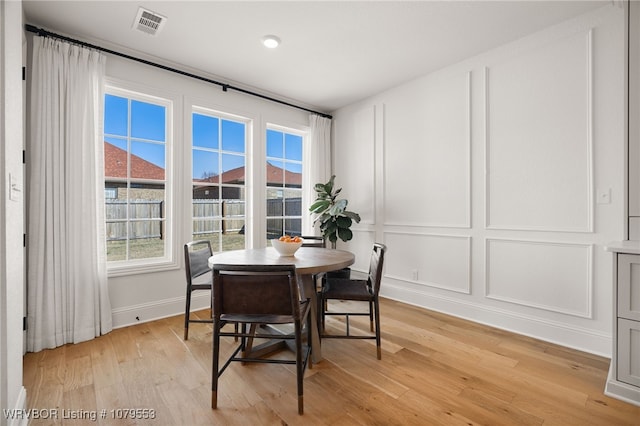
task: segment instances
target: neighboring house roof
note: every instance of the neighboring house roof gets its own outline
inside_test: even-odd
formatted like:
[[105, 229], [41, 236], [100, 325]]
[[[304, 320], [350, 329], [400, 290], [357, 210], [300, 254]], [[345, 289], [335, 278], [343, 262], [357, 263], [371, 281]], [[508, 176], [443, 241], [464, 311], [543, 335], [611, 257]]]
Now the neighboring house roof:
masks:
[[[267, 162], [267, 184], [274, 186], [282, 186], [284, 182], [288, 186], [300, 187], [302, 184], [302, 174], [284, 170]], [[222, 183], [235, 184], [244, 184], [245, 180], [245, 167], [239, 167], [222, 173]], [[219, 183], [219, 175], [215, 175], [204, 179], [194, 179], [198, 182]]]
[[[302, 173], [296, 173], [286, 170], [280, 168], [272, 165], [271, 163], [267, 162], [267, 184], [273, 185], [275, 184], [280, 185], [284, 183], [288, 186], [302, 186]], [[284, 182], [282, 181], [284, 176]]]
[[[127, 152], [116, 146], [105, 141], [104, 143], [105, 177], [126, 178], [126, 168]], [[164, 168], [158, 166], [135, 155], [131, 154], [131, 178], [146, 179], [165, 180], [165, 175]], [[267, 162], [267, 185], [280, 186], [284, 184], [288, 186], [300, 187], [302, 184], [302, 174], [284, 170]], [[244, 184], [245, 180], [245, 167], [239, 167], [222, 173], [222, 183], [235, 184]], [[217, 175], [202, 179], [195, 179], [199, 182], [216, 183], [220, 181]]]
[[[127, 151], [105, 141], [104, 145], [105, 177], [126, 178], [127, 171], [125, 166], [127, 161]], [[130, 157], [131, 178], [146, 179], [165, 180], [165, 169], [135, 155], [131, 154]]]

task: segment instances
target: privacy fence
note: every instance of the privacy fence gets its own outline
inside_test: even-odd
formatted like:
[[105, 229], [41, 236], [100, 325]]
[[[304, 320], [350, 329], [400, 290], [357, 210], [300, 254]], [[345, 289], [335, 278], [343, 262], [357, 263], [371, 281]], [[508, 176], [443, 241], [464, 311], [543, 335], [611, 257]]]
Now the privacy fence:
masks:
[[[112, 199], [107, 199], [105, 203], [106, 235], [108, 242], [127, 239], [127, 223], [129, 227], [129, 239], [163, 238], [165, 202], [158, 200], [135, 200], [131, 201]], [[193, 234], [205, 234], [235, 232], [244, 232], [245, 200], [222, 200], [198, 199], [193, 201]], [[300, 216], [302, 212], [300, 198], [286, 199], [284, 204], [281, 199], [267, 199], [267, 218], [281, 218], [285, 216]], [[268, 226], [267, 233], [269, 237], [279, 236], [285, 234], [300, 235], [300, 220], [290, 219], [280, 220], [267, 220]], [[130, 213], [127, 218], [127, 207]]]

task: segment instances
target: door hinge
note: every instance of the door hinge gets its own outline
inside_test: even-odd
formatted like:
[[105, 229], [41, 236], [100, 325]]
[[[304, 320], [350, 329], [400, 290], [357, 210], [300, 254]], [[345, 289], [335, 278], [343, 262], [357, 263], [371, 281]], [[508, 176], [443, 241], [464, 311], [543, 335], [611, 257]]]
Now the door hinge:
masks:
[[26, 68], [24, 65], [22, 68], [22, 80], [25, 81], [26, 81]]
[[23, 318], [23, 331], [26, 331], [28, 327], [27, 326], [27, 318], [25, 315]]
[[25, 164], [26, 164], [26, 150], [23, 150], [22, 153], [22, 163]]
[[26, 237], [26, 233], [23, 233], [23, 247], [27, 248], [26, 247], [27, 241]]

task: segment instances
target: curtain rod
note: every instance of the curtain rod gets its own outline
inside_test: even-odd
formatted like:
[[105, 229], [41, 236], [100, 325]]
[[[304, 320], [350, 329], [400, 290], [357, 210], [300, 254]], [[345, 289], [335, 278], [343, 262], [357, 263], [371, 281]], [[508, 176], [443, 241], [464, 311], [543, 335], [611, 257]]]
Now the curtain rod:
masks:
[[302, 110], [330, 119], [332, 119], [331, 115], [313, 110], [297, 105], [275, 98], [264, 95], [231, 85], [167, 66], [105, 48], [48, 31], [26, 23], [25, 29], [30, 32], [35, 33], [39, 36], [56, 38], [76, 44], [142, 63], [151, 66], [192, 78], [209, 83], [221, 86], [223, 91], [234, 90], [249, 95], [261, 98], [273, 102]]

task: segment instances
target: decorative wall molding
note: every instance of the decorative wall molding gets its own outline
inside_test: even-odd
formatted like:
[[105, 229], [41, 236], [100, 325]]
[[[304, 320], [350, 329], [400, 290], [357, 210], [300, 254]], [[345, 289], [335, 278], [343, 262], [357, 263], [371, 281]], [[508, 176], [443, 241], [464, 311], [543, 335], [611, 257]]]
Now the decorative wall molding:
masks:
[[[374, 225], [376, 221], [376, 205], [377, 199], [376, 178], [377, 112], [377, 106], [373, 104], [354, 109], [350, 121], [346, 123], [336, 120], [335, 127], [336, 139], [350, 142], [341, 147], [341, 156], [332, 158], [337, 187], [344, 187], [345, 191], [350, 190], [364, 191], [368, 194], [367, 198], [345, 195], [349, 202], [348, 209], [357, 212], [361, 217], [360, 225]], [[351, 182], [351, 187], [345, 187], [344, 182]]]
[[[576, 220], [576, 216], [564, 222], [568, 223], [583, 222], [582, 226], [572, 228], [566, 225], [562, 226], [556, 226], [549, 224], [532, 225], [515, 221], [511, 223], [496, 223], [492, 217], [492, 193], [491, 182], [492, 170], [491, 166], [492, 150], [491, 139], [496, 130], [491, 128], [491, 101], [490, 66], [484, 67], [485, 125], [485, 224], [486, 229], [561, 232], [575, 232], [590, 233], [594, 232], [594, 170], [593, 145], [593, 30], [589, 29], [565, 38], [558, 43], [554, 43], [518, 54], [515, 58], [519, 59], [524, 58], [528, 55], [540, 54], [545, 48], [551, 51], [550, 56], [556, 53], [552, 49], [556, 48], [563, 43], [568, 43], [577, 39], [584, 44], [584, 75], [587, 82], [584, 88], [585, 103], [585, 127], [582, 131], [585, 137], [583, 150], [586, 154], [585, 164], [580, 165], [586, 169], [585, 176], [586, 182], [582, 182], [586, 188], [584, 196], [586, 206], [583, 212], [584, 218]], [[527, 72], [527, 74], [521, 76], [523, 82], [535, 81], [536, 73]], [[566, 176], [558, 176], [558, 189], [567, 183]], [[545, 87], [546, 91], [555, 92], [562, 89], [561, 87]], [[555, 127], [550, 125], [541, 127], [542, 129]], [[567, 213], [560, 208], [558, 214]], [[510, 62], [503, 62], [498, 65], [503, 65]], [[567, 108], [570, 112], [576, 108]], [[567, 164], [568, 169], [572, 164]], [[550, 162], [552, 157], [548, 157]]]
[[[610, 355], [611, 267], [610, 256], [599, 247], [624, 232], [615, 219], [623, 217], [625, 187], [620, 176], [624, 155], [623, 108], [619, 101], [624, 93], [623, 75], [624, 55], [620, 48], [624, 33], [624, 13], [609, 7], [557, 25], [423, 76], [336, 111], [336, 121], [350, 120], [354, 112], [366, 105], [376, 105], [376, 224], [358, 227], [372, 232], [389, 246], [382, 285], [383, 296], [604, 356]], [[467, 103], [471, 104], [471, 141], [470, 190], [471, 228], [466, 228], [466, 165]], [[543, 271], [530, 277], [508, 265], [513, 256], [518, 267], [528, 260], [527, 253], [539, 253], [559, 262], [531, 259], [527, 266], [541, 264]], [[563, 284], [535, 283], [535, 276], [547, 276], [557, 271], [568, 281]], [[611, 191], [610, 204], [596, 204], [596, 188]], [[516, 245], [501, 246], [501, 241], [493, 242], [487, 259], [486, 238], [521, 241]], [[513, 247], [518, 251], [500, 264], [501, 253]], [[512, 289], [501, 273], [506, 269], [515, 277]], [[444, 239], [422, 236], [440, 233], [451, 237]], [[451, 191], [451, 203], [444, 197], [443, 188]], [[450, 279], [470, 272], [469, 280]], [[443, 269], [443, 273], [432, 273], [432, 264]], [[541, 295], [527, 293], [538, 285]], [[440, 181], [438, 186], [428, 186], [422, 182]], [[370, 198], [370, 194], [359, 190], [358, 196]], [[446, 139], [448, 144], [438, 144], [435, 138]], [[462, 90], [470, 76], [470, 90]], [[339, 141], [337, 155], [341, 155], [343, 141]], [[412, 278], [412, 269], [418, 269], [417, 279]], [[555, 298], [555, 290], [568, 290]], [[431, 250], [445, 245], [442, 253]], [[515, 174], [520, 180], [509, 180]]]
[[[388, 250], [384, 277], [399, 281], [465, 294], [471, 294], [471, 237], [463, 235], [440, 234], [432, 233], [419, 233], [396, 231], [385, 231], [385, 242], [388, 246]], [[441, 281], [419, 279], [421, 275], [443, 273], [437, 269], [446, 263], [445, 250], [438, 250], [439, 257], [437, 263], [431, 264], [434, 258], [420, 259], [415, 259], [415, 264], [409, 265], [403, 265], [397, 270], [392, 269], [399, 263], [412, 261], [411, 257], [416, 255], [415, 248], [420, 245], [416, 243], [410, 245], [402, 244], [394, 244], [393, 239], [388, 237], [395, 235], [412, 238], [448, 240], [456, 240], [464, 242], [463, 251], [451, 252], [448, 261], [451, 265], [455, 263], [455, 267], [448, 268], [449, 270], [460, 274], [460, 277], [441, 277]], [[445, 280], [449, 278], [459, 279], [458, 286], [449, 284]], [[402, 261], [389, 262], [389, 258], [393, 258], [400, 255]], [[403, 251], [403, 247], [414, 247], [410, 252]], [[421, 251], [421, 255], [426, 252]]]
[[[592, 318], [593, 300], [593, 244], [572, 243], [551, 241], [540, 241], [504, 238], [485, 238], [485, 297], [495, 300], [583, 318]], [[542, 257], [560, 256], [562, 251], [571, 250], [583, 257], [584, 265], [569, 264], [571, 260], [567, 255], [564, 261], [566, 268], [550, 265], [554, 270], [545, 271], [535, 262], [540, 262]], [[502, 269], [498, 273], [492, 269], [492, 249], [497, 244], [506, 244], [510, 246], [508, 251], [513, 257], [520, 250], [522, 265], [516, 265], [513, 259], [506, 259], [502, 257], [497, 261]], [[586, 278], [586, 282], [574, 281], [574, 287], [569, 289], [568, 295], [565, 288], [552, 288], [549, 280], [558, 278], [562, 274], [572, 273], [578, 281], [581, 274]], [[496, 283], [494, 291], [492, 284], [499, 279], [494, 273], [509, 277], [509, 284], [503, 283], [503, 290]], [[571, 284], [569, 276], [559, 280], [559, 284], [567, 286]], [[583, 302], [578, 308], [569, 306], [581, 297]], [[544, 249], [538, 251], [541, 257], [537, 257], [533, 250], [526, 251], [532, 247]], [[535, 282], [526, 282], [538, 277], [543, 277]], [[558, 263], [563, 263], [563, 259], [551, 259]], [[513, 290], [513, 294], [506, 294], [506, 290]], [[582, 270], [573, 269], [582, 266]], [[559, 248], [555, 253], [551, 252]]]
[[[466, 177], [464, 185], [465, 196], [464, 217], [461, 222], [427, 221], [405, 220], [400, 222], [388, 219], [385, 213], [384, 226], [402, 226], [462, 229], [471, 229], [471, 150], [472, 136], [471, 109], [472, 71], [469, 70], [461, 74], [464, 86], [465, 99], [464, 112], [464, 123], [465, 169]], [[383, 131], [383, 152], [384, 159], [382, 168], [385, 178], [382, 182], [385, 203], [388, 199], [386, 190], [388, 167], [386, 162], [387, 156], [387, 149], [392, 149], [387, 145], [391, 143], [388, 137], [388, 106], [385, 102], [382, 127]], [[418, 187], [421, 182], [411, 182], [410, 184]], [[446, 176], [442, 176], [443, 183], [446, 179]]]

